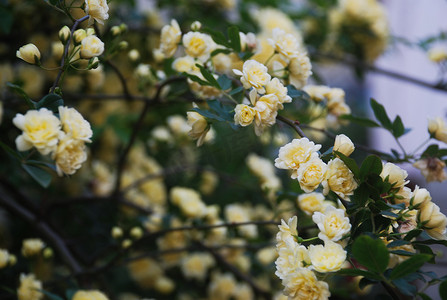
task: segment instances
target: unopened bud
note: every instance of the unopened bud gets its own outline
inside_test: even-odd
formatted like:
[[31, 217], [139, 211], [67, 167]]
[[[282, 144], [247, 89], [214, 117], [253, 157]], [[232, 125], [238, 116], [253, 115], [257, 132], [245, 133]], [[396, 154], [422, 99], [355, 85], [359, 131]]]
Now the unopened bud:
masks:
[[98, 57], [94, 57], [90, 59], [88, 65], [88, 69], [96, 69], [99, 65], [99, 61]]
[[20, 49], [16, 52], [16, 56], [21, 59], [28, 63], [32, 64], [36, 64], [39, 65], [40, 63], [40, 51], [34, 44], [30, 43], [28, 44], [23, 46], [19, 48]]
[[144, 234], [142, 229], [139, 227], [133, 227], [130, 232], [131, 237], [137, 240], [141, 238], [143, 235]]
[[87, 36], [87, 32], [83, 29], [77, 29], [73, 34], [74, 43], [76, 44], [80, 44], [85, 37]]
[[111, 29], [111, 31], [112, 35], [116, 36], [120, 34], [121, 34], [121, 30], [119, 26], [113, 26]]
[[17, 262], [17, 258], [14, 254], [10, 254], [8, 260], [9, 265], [12, 266], [16, 264]]
[[123, 235], [123, 231], [120, 227], [116, 226], [114, 226], [111, 231], [111, 235], [114, 239], [118, 239], [122, 237]]
[[71, 33], [69, 28], [68, 26], [64, 26], [60, 29], [59, 34], [59, 38], [61, 42], [65, 45], [67, 42], [69, 38]]
[[140, 54], [138, 50], [137, 49], [133, 49], [129, 51], [128, 56], [130, 60], [135, 62], [135, 61], [139, 60], [140, 56]]
[[126, 239], [122, 241], [122, 248], [127, 249], [125, 248], [129, 248], [132, 244], [132, 241], [130, 239]]
[[88, 28], [86, 31], [87, 36], [95, 35], [96, 33], [94, 29], [95, 28]]
[[118, 44], [118, 48], [121, 50], [126, 50], [128, 47], [128, 42], [126, 41], [122, 41]]
[[52, 249], [47, 247], [47, 249], [46, 247], [43, 251], [43, 257], [46, 259], [48, 259], [54, 256], [52, 255], [54, 254]]
[[128, 30], [128, 26], [124, 23], [122, 23], [121, 25], [120, 23], [120, 27], [119, 25], [121, 33], [123, 33], [127, 31]]
[[191, 25], [191, 30], [196, 31], [200, 30], [202, 25], [199, 21], [194, 21]]

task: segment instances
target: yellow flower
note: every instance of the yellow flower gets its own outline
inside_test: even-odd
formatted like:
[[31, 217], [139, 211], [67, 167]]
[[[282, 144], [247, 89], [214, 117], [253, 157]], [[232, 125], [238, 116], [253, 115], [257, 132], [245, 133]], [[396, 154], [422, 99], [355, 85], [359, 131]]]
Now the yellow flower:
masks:
[[59, 142], [57, 149], [53, 154], [53, 158], [55, 161], [57, 172], [59, 176], [68, 175], [73, 175], [82, 165], [87, 159], [87, 155], [85, 146], [84, 141], [80, 140], [76, 140], [68, 135], [64, 135]]
[[311, 299], [316, 300], [325, 300], [329, 298], [330, 294], [327, 282], [322, 281], [318, 281], [315, 275], [311, 270], [303, 268], [299, 268], [293, 271], [295, 272], [289, 274], [283, 281], [284, 288], [284, 293], [289, 296], [289, 299], [300, 300], [307, 300]]
[[234, 118], [235, 124], [237, 124], [245, 127], [246, 126], [250, 125], [252, 123], [257, 112], [253, 107], [243, 104], [237, 104], [235, 108], [235, 113]]
[[91, 129], [90, 123], [83, 118], [83, 117], [76, 109], [72, 108], [64, 107], [60, 106], [58, 109], [60, 118], [64, 132], [72, 138], [77, 140], [81, 140], [85, 142], [91, 142], [90, 138], [92, 137], [93, 133]]
[[22, 252], [23, 256], [28, 257], [34, 256], [39, 254], [45, 246], [45, 244], [41, 239], [37, 238], [33, 238], [31, 239], [27, 239], [23, 240], [22, 248]]
[[333, 206], [329, 206], [322, 212], [315, 212], [312, 217], [312, 219], [317, 225], [320, 231], [318, 237], [323, 240], [330, 240], [335, 242], [340, 240], [344, 235], [350, 232], [351, 226], [349, 218], [345, 216], [345, 211], [342, 209], [338, 209]]
[[104, 294], [101, 292], [97, 290], [79, 290], [73, 295], [72, 300], [108, 300], [108, 297]]
[[203, 217], [207, 213], [206, 207], [201, 198], [199, 193], [192, 189], [181, 187], [175, 187], [171, 189], [170, 196], [173, 204], [177, 205], [181, 210], [184, 215], [191, 218]]
[[156, 281], [154, 287], [157, 291], [163, 294], [169, 294], [174, 290], [175, 286], [175, 285], [174, 281], [169, 278], [165, 276], [161, 276], [163, 277], [159, 277]]
[[212, 39], [209, 35], [198, 32], [189, 32], [183, 36], [182, 41], [184, 48], [185, 46], [185, 51], [188, 55], [192, 57], [197, 58], [204, 62], [209, 58], [211, 52], [215, 49], [216, 45]]
[[294, 241], [290, 240], [286, 240], [281, 243], [277, 244], [278, 257], [275, 262], [276, 268], [275, 274], [281, 279], [285, 279], [288, 275], [294, 272], [298, 269], [303, 268], [306, 263], [306, 265], [310, 264], [310, 260], [308, 250], [305, 246], [299, 244]]
[[317, 102], [321, 102], [326, 99], [327, 95], [330, 90], [331, 89], [327, 86], [321, 85], [308, 85], [303, 88], [303, 90], [309, 95], [313, 101]]
[[44, 294], [38, 291], [42, 289], [42, 283], [38, 280], [36, 280], [34, 274], [30, 274], [26, 275], [21, 273], [20, 278], [20, 285], [17, 291], [18, 300], [38, 300], [43, 299], [44, 295]]
[[292, 58], [289, 65], [289, 70], [290, 72], [289, 77], [290, 83], [294, 85], [298, 89], [304, 87], [307, 83], [308, 78], [312, 75], [312, 68], [309, 57], [304, 53], [299, 53], [297, 56]]
[[194, 70], [195, 72], [197, 68], [195, 65], [195, 59], [190, 56], [183, 56], [185, 57], [180, 57], [175, 59], [172, 64], [172, 68], [178, 72], [182, 73], [183, 72], [187, 72], [187, 73]]
[[386, 178], [389, 183], [393, 184], [393, 188], [400, 188], [407, 184], [409, 181], [404, 180], [407, 178], [408, 174], [407, 172], [396, 165], [392, 163], [388, 162], [383, 167], [382, 171], [380, 175], [385, 182]]
[[34, 44], [30, 43], [18, 48], [20, 49], [16, 51], [16, 56], [21, 59], [28, 63], [33, 64], [39, 64], [40, 58], [41, 57], [39, 49], [38, 49]]
[[278, 158], [275, 159], [275, 167], [282, 169], [290, 169], [295, 170], [291, 178], [297, 178], [298, 174], [296, 172], [300, 166], [300, 164], [307, 162], [311, 157], [318, 156], [317, 152], [321, 147], [321, 145], [316, 145], [311, 141], [306, 138], [302, 138], [300, 139], [295, 139], [291, 142], [280, 148]]
[[325, 245], [310, 245], [309, 250], [309, 256], [312, 264], [312, 268], [316, 271], [322, 273], [330, 272], [334, 272], [340, 270], [342, 266], [346, 259], [346, 252], [341, 245], [338, 244], [329, 240], [325, 240]]
[[427, 53], [428, 57], [432, 62], [439, 63], [446, 60], [447, 58], [447, 51], [445, 48], [441, 47], [435, 47], [430, 49], [429, 50]]
[[325, 174], [327, 170], [327, 166], [318, 156], [314, 156], [314, 157], [310, 159], [306, 162], [301, 164], [297, 172], [297, 178], [300, 185], [301, 189], [307, 193], [313, 192], [325, 178]]
[[354, 151], [355, 147], [350, 138], [343, 134], [341, 134], [336, 136], [333, 148], [334, 151], [336, 151], [340, 152], [346, 156], [348, 156]]
[[[197, 139], [197, 146], [201, 146], [203, 143], [207, 134], [210, 129], [208, 122], [203, 116], [198, 113], [194, 111], [189, 111], [191, 112], [187, 112], [187, 123], [191, 126], [191, 130], [188, 133], [189, 136], [194, 139]], [[194, 104], [194, 108], [198, 106]]]
[[266, 93], [269, 94], [275, 94], [278, 99], [278, 108], [281, 109], [283, 108], [283, 103], [289, 103], [293, 100], [292, 99], [289, 95], [287, 95], [288, 90], [287, 89], [281, 82], [278, 78], [273, 78], [266, 86]]
[[170, 25], [164, 25], [161, 31], [161, 36], [160, 51], [163, 53], [164, 57], [168, 58], [173, 56], [177, 49], [177, 46], [181, 39], [181, 31], [179, 25], [177, 21], [173, 19]]
[[256, 112], [255, 119], [255, 125], [256, 134], [259, 135], [263, 132], [263, 130], [266, 126], [270, 126], [276, 123], [277, 109], [279, 102], [278, 97], [274, 94], [267, 94], [258, 99], [254, 108]]
[[46, 155], [52, 152], [56, 149], [61, 126], [60, 121], [53, 113], [45, 108], [41, 108], [39, 111], [35, 110], [29, 110], [25, 115], [19, 114], [16, 115], [13, 120], [14, 125], [24, 132], [16, 138], [16, 146], [19, 151], [26, 151], [30, 149], [34, 146], [42, 155]]
[[272, 38], [268, 40], [273, 47], [276, 52], [282, 55], [282, 57], [286, 59], [290, 59], [297, 56], [299, 51], [299, 43], [295, 36], [289, 33], [287, 33], [283, 30], [279, 28], [274, 28], [272, 32]]
[[430, 119], [428, 121], [428, 130], [431, 135], [436, 139], [445, 143], [447, 143], [447, 127], [444, 120], [440, 117], [436, 117], [438, 118]]
[[202, 282], [206, 277], [208, 269], [214, 265], [214, 259], [210, 254], [206, 253], [195, 253], [190, 255], [186, 256], [182, 259], [181, 266], [182, 273], [184, 274], [185, 278], [192, 279], [196, 279]]
[[104, 52], [104, 43], [97, 37], [93, 35], [84, 38], [81, 43], [80, 54], [81, 58], [88, 59], [99, 56]]
[[324, 206], [324, 202], [325, 198], [323, 194], [315, 192], [311, 193], [308, 193], [300, 195], [297, 200], [298, 201], [298, 205], [302, 211], [304, 211], [306, 214], [311, 216], [314, 212], [320, 211], [322, 210]]
[[90, 26], [93, 22], [93, 20], [97, 20], [96, 21], [101, 24], [105, 24], [103, 22], [109, 18], [108, 12], [109, 8], [106, 0], [85, 0], [85, 11], [90, 17], [89, 22]]
[[331, 190], [344, 199], [349, 200], [349, 196], [353, 194], [353, 192], [358, 186], [353, 174], [349, 169], [344, 163], [343, 161], [338, 158], [336, 158], [328, 162], [328, 169], [326, 173], [326, 179], [322, 182], [323, 188], [323, 192], [326, 196], [329, 192]]
[[208, 286], [208, 299], [219, 299], [224, 300], [231, 299], [235, 292], [236, 286], [236, 282], [232, 274], [225, 273], [227, 274], [213, 274], [210, 284]]
[[446, 240], [446, 232], [447, 218], [444, 214], [440, 212], [440, 208], [434, 203], [430, 201], [424, 204], [420, 209], [419, 220], [423, 225], [427, 232], [432, 238], [440, 240]]
[[447, 175], [445, 171], [446, 166], [445, 162], [436, 157], [427, 157], [429, 158], [424, 158], [417, 161], [412, 165], [419, 169], [425, 178], [427, 182], [437, 181], [441, 182], [447, 180]]
[[236, 69], [232, 70], [236, 75], [241, 76], [241, 81], [245, 89], [249, 89], [252, 87], [256, 89], [260, 94], [265, 92], [264, 86], [270, 81], [271, 77], [266, 66], [254, 60], [247, 60], [243, 65], [242, 72]]
[[428, 190], [424, 188], [420, 188], [417, 184], [413, 192], [413, 194], [412, 205], [417, 206], [415, 205], [419, 205], [419, 207], [421, 207], [426, 204], [432, 200], [432, 198], [429, 191]]

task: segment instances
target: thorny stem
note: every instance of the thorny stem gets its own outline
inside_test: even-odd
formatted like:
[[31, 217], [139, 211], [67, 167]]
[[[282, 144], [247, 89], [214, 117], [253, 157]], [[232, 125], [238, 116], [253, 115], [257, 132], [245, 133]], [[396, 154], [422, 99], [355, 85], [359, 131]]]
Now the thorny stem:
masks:
[[71, 32], [69, 37], [64, 47], [64, 53], [62, 57], [61, 62], [60, 69], [58, 73], [55, 81], [52, 86], [50, 90], [50, 93], [54, 93], [55, 90], [58, 85], [62, 75], [66, 69], [65, 62], [65, 58], [68, 56], [68, 52], [69, 48], [73, 35], [74, 32], [80, 23], [81, 23], [89, 18], [89, 14], [75, 21], [71, 29]]

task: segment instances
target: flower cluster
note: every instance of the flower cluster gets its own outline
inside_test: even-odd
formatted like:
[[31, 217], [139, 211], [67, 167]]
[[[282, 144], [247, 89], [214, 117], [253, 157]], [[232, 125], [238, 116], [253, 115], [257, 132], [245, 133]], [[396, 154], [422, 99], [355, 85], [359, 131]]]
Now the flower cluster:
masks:
[[85, 120], [79, 112], [72, 108], [60, 106], [58, 109], [59, 114], [59, 118], [54, 115], [53, 112], [45, 108], [37, 110], [29, 110], [25, 115], [17, 114], [13, 120], [14, 125], [24, 132], [16, 138], [16, 146], [19, 151], [26, 151], [32, 149], [33, 147], [43, 155], [50, 155], [55, 162], [57, 171], [59, 176], [74, 174], [87, 159], [85, 143], [91, 142], [92, 132], [89, 122]]
[[[323, 193], [327, 195], [330, 189], [343, 199], [348, 200], [350, 196], [356, 188], [357, 184], [351, 171], [340, 158], [331, 159], [327, 164], [320, 159], [318, 152], [322, 145], [317, 145], [305, 138], [300, 139], [295, 139], [291, 142], [280, 148], [278, 158], [275, 159], [275, 167], [282, 169], [288, 169], [292, 171], [291, 179], [297, 179], [302, 190], [308, 193], [312, 192], [318, 188], [321, 183], [323, 187]], [[334, 145], [334, 149], [346, 155], [352, 154], [354, 147], [350, 139], [344, 135], [340, 135], [336, 140], [336, 144]]]

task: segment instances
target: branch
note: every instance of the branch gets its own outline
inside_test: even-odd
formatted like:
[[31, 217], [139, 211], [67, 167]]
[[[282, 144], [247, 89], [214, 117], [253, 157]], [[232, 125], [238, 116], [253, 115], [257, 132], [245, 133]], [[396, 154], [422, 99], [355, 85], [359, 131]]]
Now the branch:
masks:
[[118, 77], [121, 83], [124, 95], [124, 98], [128, 101], [132, 100], [135, 97], [130, 94], [128, 86], [126, 80], [121, 72], [116, 65], [109, 60], [105, 60], [104, 63], [111, 67], [112, 69]]
[[26, 208], [22, 206], [17, 202], [12, 199], [3, 191], [1, 191], [0, 195], [0, 203], [4, 208], [17, 215], [26, 221], [47, 239], [61, 256], [62, 258], [75, 273], [81, 272], [82, 268], [78, 262], [67, 247], [60, 236], [44, 221], [37, 218], [36, 215], [31, 212]]
[[301, 138], [306, 137], [306, 136], [300, 127], [300, 125], [299, 121], [293, 121], [283, 116], [279, 115], [278, 115], [276, 119], [284, 123], [289, 126], [296, 131]]
[[61, 77], [65, 70], [65, 59], [68, 55], [69, 48], [73, 35], [74, 32], [80, 23], [81, 23], [89, 18], [89, 14], [75, 21], [72, 28], [71, 27], [71, 32], [67, 42], [64, 47], [64, 53], [62, 57], [61, 62], [60, 69], [58, 73], [55, 81], [52, 86], [50, 90], [50, 93], [54, 93], [55, 90], [59, 83]]
[[315, 50], [310, 50], [309, 52], [312, 57], [332, 60], [358, 68], [366, 70], [404, 81], [427, 88], [438, 90], [442, 91], [447, 92], [447, 86], [440, 84], [435, 84], [421, 80], [402, 74], [392, 71], [382, 69], [359, 60], [354, 57], [350, 56], [334, 56], [336, 55], [322, 53]]

